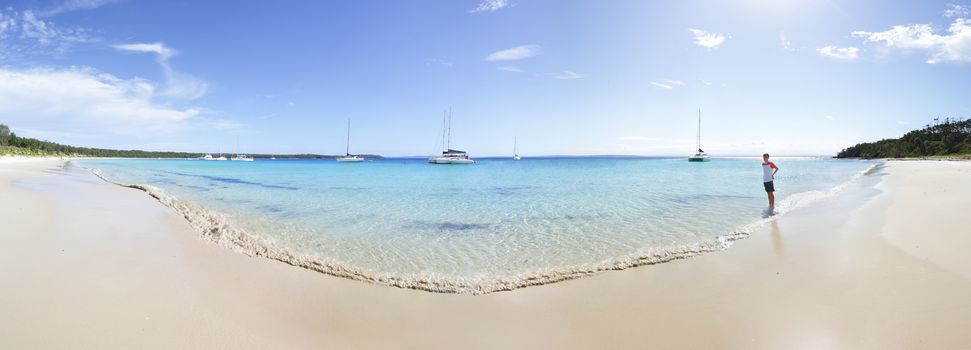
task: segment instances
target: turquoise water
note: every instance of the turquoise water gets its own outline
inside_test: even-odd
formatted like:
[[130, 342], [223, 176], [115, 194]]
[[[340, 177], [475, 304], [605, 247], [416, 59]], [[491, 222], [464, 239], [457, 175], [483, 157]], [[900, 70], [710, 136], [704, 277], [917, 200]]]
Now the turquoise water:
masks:
[[[260, 243], [274, 248], [274, 253], [261, 254], [322, 271], [391, 285], [439, 291], [481, 293], [577, 277], [601, 271], [663, 261], [726, 247], [730, 241], [746, 234], [768, 219], [760, 159], [717, 159], [703, 163], [690, 163], [683, 159], [635, 158], [537, 158], [521, 160], [483, 159], [471, 166], [429, 165], [422, 159], [381, 159], [366, 163], [340, 164], [330, 160], [257, 160], [253, 162], [221, 162], [190, 160], [79, 160], [81, 166], [98, 169], [106, 178], [117, 183], [150, 185], [181, 202], [192, 203], [222, 217], [218, 225], [232, 225]], [[875, 163], [811, 158], [774, 159], [781, 169], [776, 179], [777, 207], [776, 216], [832, 194]]]

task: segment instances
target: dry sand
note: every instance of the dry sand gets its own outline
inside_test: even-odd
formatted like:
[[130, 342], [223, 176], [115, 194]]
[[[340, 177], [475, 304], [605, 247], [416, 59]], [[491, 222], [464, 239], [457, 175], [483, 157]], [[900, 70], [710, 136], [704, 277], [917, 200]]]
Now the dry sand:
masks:
[[971, 348], [971, 267], [967, 252], [971, 238], [971, 162], [890, 162], [880, 173], [867, 177], [838, 196], [786, 215], [727, 250], [664, 264], [611, 272], [566, 282], [480, 296], [438, 294], [371, 285], [332, 277], [269, 260], [241, 255], [202, 240], [183, 219], [142, 192], [107, 184], [87, 173], [60, 169], [60, 160], [0, 161], [0, 348], [659, 348]]

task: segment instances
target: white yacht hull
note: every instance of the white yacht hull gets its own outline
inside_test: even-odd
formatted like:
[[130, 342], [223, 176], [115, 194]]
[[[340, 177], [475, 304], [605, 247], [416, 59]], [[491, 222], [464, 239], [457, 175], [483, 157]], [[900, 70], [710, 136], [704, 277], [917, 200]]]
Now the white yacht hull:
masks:
[[336, 158], [336, 162], [347, 163], [351, 163], [362, 162], [366, 159], [359, 157], [343, 157], [339, 158]]
[[435, 164], [473, 164], [476, 162], [471, 159], [459, 159], [439, 158], [431, 158], [428, 163]]

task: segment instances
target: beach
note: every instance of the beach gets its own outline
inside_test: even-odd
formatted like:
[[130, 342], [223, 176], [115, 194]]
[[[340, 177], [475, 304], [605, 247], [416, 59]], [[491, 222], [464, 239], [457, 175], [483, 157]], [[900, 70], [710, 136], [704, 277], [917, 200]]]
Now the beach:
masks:
[[188, 222], [144, 192], [110, 184], [89, 173], [65, 172], [59, 159], [0, 159], [0, 321], [0, 348], [655, 348], [959, 348], [971, 345], [971, 299], [971, 271], [964, 250], [971, 241], [966, 215], [971, 202], [971, 162], [891, 161], [841, 193], [785, 215], [723, 250], [665, 263], [603, 273], [557, 283], [483, 295], [445, 294], [389, 287], [329, 276], [272, 260], [244, 255], [204, 240]]

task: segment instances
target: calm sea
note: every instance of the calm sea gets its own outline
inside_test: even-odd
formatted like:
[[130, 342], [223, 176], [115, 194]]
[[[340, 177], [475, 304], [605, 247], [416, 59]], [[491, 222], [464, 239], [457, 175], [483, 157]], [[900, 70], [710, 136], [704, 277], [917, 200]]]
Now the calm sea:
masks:
[[[175, 208], [203, 231], [231, 227], [252, 240], [242, 250], [328, 273], [389, 285], [437, 291], [483, 293], [557, 281], [612, 269], [655, 263], [727, 247], [730, 241], [742, 237], [772, 217], [767, 212], [760, 159], [718, 158], [706, 163], [690, 163], [682, 158], [528, 158], [518, 161], [507, 159], [480, 159], [476, 165], [428, 165], [424, 159], [383, 159], [353, 164], [324, 160], [258, 160], [251, 162], [183, 160], [81, 160], [75, 164], [97, 170], [105, 179], [122, 184], [143, 184], [186, 207]], [[777, 207], [776, 216], [835, 193], [875, 163], [817, 158], [774, 158], [781, 169], [776, 179]], [[219, 220], [195, 218], [201, 212]]]

